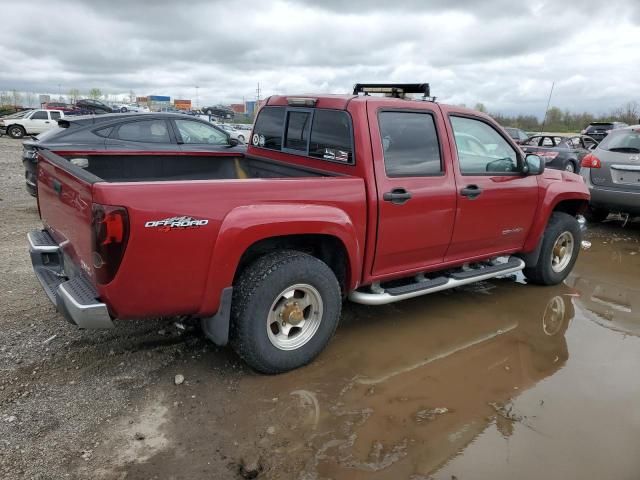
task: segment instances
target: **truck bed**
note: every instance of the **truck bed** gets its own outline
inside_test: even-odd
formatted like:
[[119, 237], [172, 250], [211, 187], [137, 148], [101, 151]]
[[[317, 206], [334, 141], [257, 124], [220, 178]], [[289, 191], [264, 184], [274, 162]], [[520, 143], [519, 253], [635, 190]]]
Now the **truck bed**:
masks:
[[[113, 155], [105, 153], [61, 156], [42, 149], [38, 157], [38, 185], [40, 213], [47, 234], [59, 249], [65, 282], [83, 276], [88, 289], [95, 289], [100, 301], [107, 305], [112, 318], [142, 318], [161, 315], [211, 315], [217, 311], [222, 289], [232, 284], [234, 273], [242, 255], [251, 245], [265, 236], [314, 234], [322, 224], [322, 230], [340, 237], [351, 250], [363, 249], [366, 224], [366, 193], [363, 178], [254, 157], [193, 154]], [[125, 210], [127, 229], [124, 254], [114, 279], [100, 283], [96, 277], [96, 265], [106, 265], [95, 258], [96, 209], [113, 209]], [[164, 223], [175, 219], [195, 223], [187, 228], [165, 228]], [[89, 164], [82, 168], [69, 159], [87, 158]], [[354, 264], [351, 269], [358, 272], [360, 267]]]
[[247, 157], [235, 154], [231, 155], [183, 154], [112, 154], [102, 152], [98, 154], [68, 154], [62, 156], [76, 164], [84, 164], [83, 169], [103, 181], [112, 182], [172, 181], [191, 180], [211, 180], [306, 177], [333, 176], [330, 173], [253, 157]]

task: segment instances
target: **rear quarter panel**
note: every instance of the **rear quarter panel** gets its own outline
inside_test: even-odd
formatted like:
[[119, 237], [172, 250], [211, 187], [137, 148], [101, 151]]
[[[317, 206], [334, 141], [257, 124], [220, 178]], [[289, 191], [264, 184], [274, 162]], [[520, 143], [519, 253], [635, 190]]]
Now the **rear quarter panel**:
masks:
[[[349, 255], [352, 278], [359, 279], [366, 224], [365, 190], [363, 179], [351, 177], [316, 177], [291, 179], [255, 179], [177, 182], [115, 183], [99, 183], [94, 185], [94, 202], [125, 206], [129, 213], [130, 235], [126, 251], [118, 273], [112, 283], [98, 288], [100, 296], [113, 305], [118, 318], [136, 318], [147, 316], [190, 314], [209, 315], [217, 311], [221, 289], [231, 285], [239, 259], [250, 245], [262, 239], [282, 235], [311, 233], [335, 235], [344, 243]], [[207, 221], [206, 225], [194, 228], [172, 229], [144, 226], [147, 222], [185, 216]]]

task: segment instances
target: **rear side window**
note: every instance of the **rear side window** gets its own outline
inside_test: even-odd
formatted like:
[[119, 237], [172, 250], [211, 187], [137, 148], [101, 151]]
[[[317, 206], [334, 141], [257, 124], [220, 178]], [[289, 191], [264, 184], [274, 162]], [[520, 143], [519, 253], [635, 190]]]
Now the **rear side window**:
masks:
[[433, 116], [427, 113], [409, 112], [387, 112], [379, 113], [379, 122], [384, 154], [385, 171], [389, 177], [420, 176], [437, 175], [443, 173], [438, 139]]
[[288, 115], [285, 142], [285, 148], [305, 152], [307, 151], [309, 132], [311, 125], [311, 111], [290, 111]]
[[102, 128], [94, 131], [95, 134], [102, 137], [108, 137], [110, 136], [112, 132], [114, 127], [110, 126], [108, 127]]
[[294, 151], [300, 154], [315, 158], [344, 163], [353, 163], [353, 150], [351, 121], [349, 115], [345, 111], [337, 110], [291, 108], [281, 107], [264, 107], [259, 114], [253, 130], [252, 144], [259, 147], [277, 150]]
[[31, 118], [33, 120], [48, 120], [49, 118], [47, 112], [43, 111], [36, 111]]
[[343, 111], [333, 110], [315, 110], [314, 115], [309, 150], [309, 156], [329, 160], [335, 160], [348, 163], [353, 163], [353, 151], [351, 139], [351, 126], [349, 117], [347, 113]]
[[57, 120], [61, 118], [61, 116], [60, 112], [57, 112], [53, 111], [55, 112], [50, 112], [51, 119], [53, 120]]
[[170, 143], [170, 139], [167, 126], [165, 120], [148, 120], [146, 121], [139, 121], [123, 124], [118, 131], [117, 136], [120, 140], [150, 143]]
[[285, 108], [281, 107], [265, 107], [261, 109], [254, 127], [254, 137], [252, 140], [254, 145], [270, 149], [281, 150], [282, 146], [282, 137], [285, 114]]

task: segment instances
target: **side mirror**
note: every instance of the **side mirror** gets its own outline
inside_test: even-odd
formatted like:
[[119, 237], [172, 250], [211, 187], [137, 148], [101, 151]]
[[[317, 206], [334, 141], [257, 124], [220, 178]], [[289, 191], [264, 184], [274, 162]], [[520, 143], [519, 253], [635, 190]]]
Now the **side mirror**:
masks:
[[233, 138], [229, 138], [229, 145], [232, 147], [238, 146], [240, 143], [238, 139]]
[[531, 154], [527, 154], [525, 159], [525, 163], [523, 169], [523, 173], [527, 175], [538, 175], [543, 173], [545, 169], [545, 162], [537, 155]]

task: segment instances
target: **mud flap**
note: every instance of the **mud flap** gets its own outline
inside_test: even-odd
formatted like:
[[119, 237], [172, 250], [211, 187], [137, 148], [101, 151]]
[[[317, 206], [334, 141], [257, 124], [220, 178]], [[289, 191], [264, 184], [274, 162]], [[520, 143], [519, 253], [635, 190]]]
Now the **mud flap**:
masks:
[[201, 327], [206, 337], [219, 346], [224, 346], [228, 343], [232, 300], [233, 292], [233, 287], [228, 287], [222, 290], [220, 305], [218, 311], [215, 315], [201, 319]]
[[538, 261], [541, 252], [543, 237], [544, 239], [544, 232], [536, 247], [533, 251], [526, 253], [521, 252], [514, 254], [514, 256], [522, 259], [525, 263], [525, 267], [532, 267], [536, 265]]

